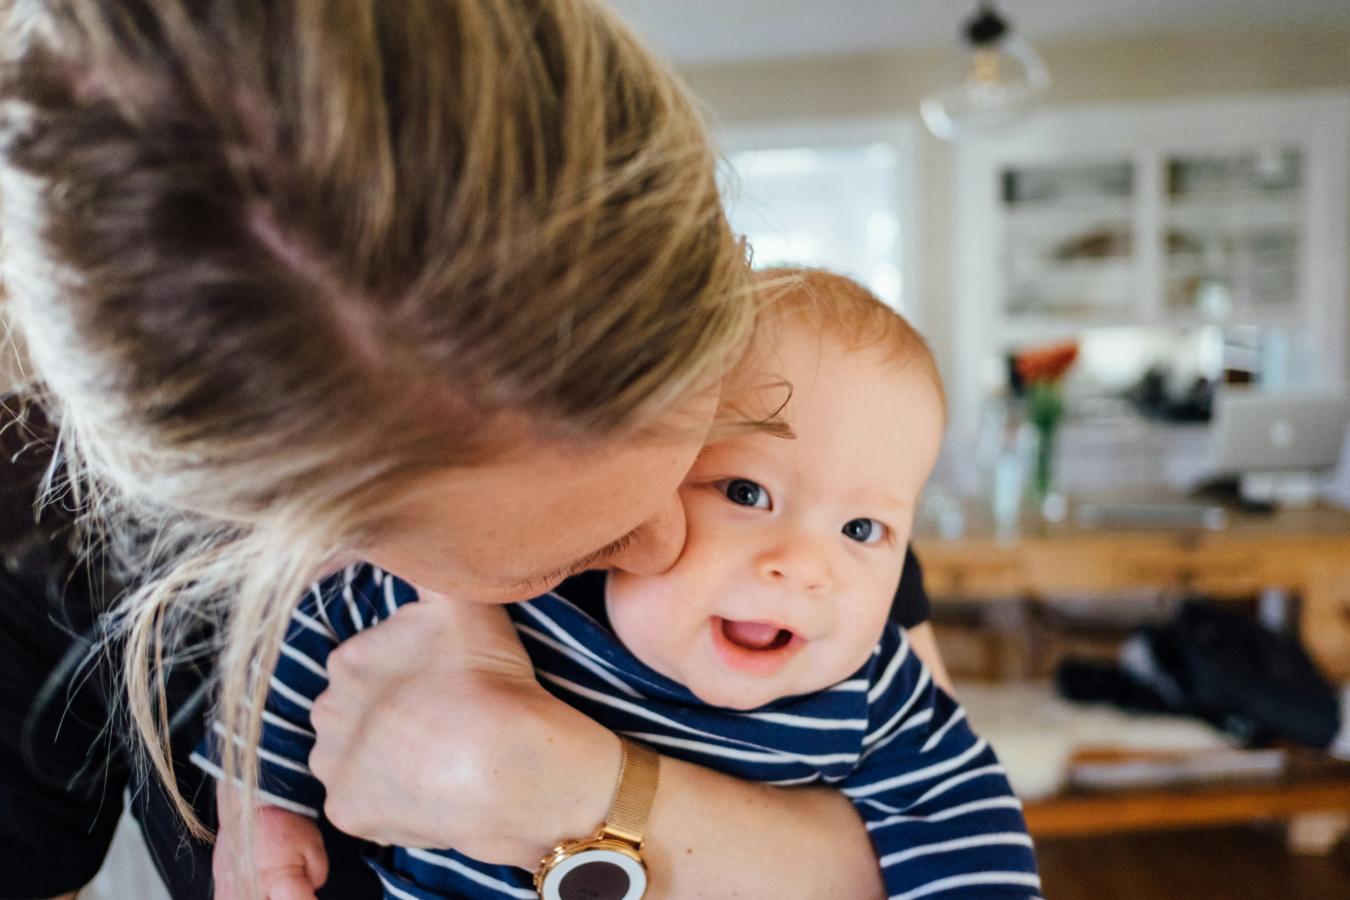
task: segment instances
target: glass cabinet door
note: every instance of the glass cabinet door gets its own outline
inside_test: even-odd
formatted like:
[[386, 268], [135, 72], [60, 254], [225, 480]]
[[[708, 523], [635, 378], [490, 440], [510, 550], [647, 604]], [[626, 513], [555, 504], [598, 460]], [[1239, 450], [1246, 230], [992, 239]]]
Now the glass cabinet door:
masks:
[[1135, 262], [1134, 206], [1137, 179], [1133, 162], [1126, 157], [1093, 162], [1078, 161], [1005, 167], [1001, 172], [1003, 309], [1009, 317], [1097, 320], [1115, 320], [1126, 314], [1137, 295], [1138, 274]]
[[1218, 322], [1233, 320], [1266, 321], [1297, 306], [1300, 298], [1299, 272], [1305, 163], [1299, 147], [1275, 147], [1168, 154], [1164, 157], [1165, 193], [1163, 204], [1163, 296], [1168, 312]]

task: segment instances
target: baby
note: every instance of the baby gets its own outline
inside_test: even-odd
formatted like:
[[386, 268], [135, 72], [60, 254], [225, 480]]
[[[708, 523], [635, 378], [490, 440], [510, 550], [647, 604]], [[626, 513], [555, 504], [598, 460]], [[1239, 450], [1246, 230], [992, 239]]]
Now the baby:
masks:
[[[775, 421], [779, 428], [749, 428], [705, 448], [681, 490], [688, 523], [687, 547], [673, 569], [659, 576], [590, 572], [509, 610], [544, 687], [614, 731], [660, 751], [744, 778], [782, 785], [825, 783], [852, 799], [874, 843], [890, 896], [1033, 897], [1040, 891], [1032, 849], [1017, 801], [990, 747], [971, 732], [958, 705], [937, 687], [888, 615], [922, 487], [938, 454], [946, 414], [940, 380], [928, 348], [904, 319], [847, 278], [818, 271], [774, 271], [761, 274], [766, 300], [761, 345], [730, 382], [747, 386], [732, 399], [748, 421]], [[312, 896], [326, 867], [316, 819], [324, 791], [304, 766], [312, 741], [307, 706], [324, 689], [323, 661], [336, 644], [417, 598], [412, 587], [368, 565], [353, 567], [323, 582], [300, 606], [277, 668], [264, 725], [258, 871], [269, 898]], [[533, 872], [479, 862], [456, 852], [387, 848], [369, 860], [391, 897], [531, 897]], [[207, 747], [197, 763], [219, 775]]]

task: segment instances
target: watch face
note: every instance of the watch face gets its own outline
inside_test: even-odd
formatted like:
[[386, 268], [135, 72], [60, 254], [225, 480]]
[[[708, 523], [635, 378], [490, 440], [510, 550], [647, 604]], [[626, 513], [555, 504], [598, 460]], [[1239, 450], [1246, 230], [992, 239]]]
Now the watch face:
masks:
[[541, 895], [545, 900], [640, 900], [645, 892], [647, 881], [644, 866], [631, 856], [614, 850], [594, 848], [582, 850], [562, 860], [549, 871], [543, 881]]

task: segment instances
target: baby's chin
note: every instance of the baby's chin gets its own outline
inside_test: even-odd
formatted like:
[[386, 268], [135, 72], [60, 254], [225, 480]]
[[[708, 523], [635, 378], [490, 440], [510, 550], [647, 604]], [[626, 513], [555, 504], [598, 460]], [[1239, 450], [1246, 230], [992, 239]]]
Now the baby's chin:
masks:
[[690, 689], [700, 701], [711, 706], [740, 711], [750, 711], [766, 705], [789, 694], [785, 692], [737, 690], [729, 690], [717, 688], [705, 689]]
[[812, 692], [811, 689], [790, 688], [782, 684], [760, 683], [737, 683], [733, 680], [722, 682], [703, 680], [696, 683], [686, 682], [691, 692], [702, 702], [711, 706], [740, 711], [751, 711], [787, 697]]

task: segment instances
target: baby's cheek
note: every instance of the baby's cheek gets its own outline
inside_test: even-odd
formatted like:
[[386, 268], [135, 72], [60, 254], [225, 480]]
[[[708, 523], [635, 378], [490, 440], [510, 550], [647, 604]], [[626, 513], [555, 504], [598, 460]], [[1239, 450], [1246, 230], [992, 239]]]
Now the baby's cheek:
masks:
[[889, 616], [889, 601], [882, 606], [857, 611], [849, 618], [847, 627], [840, 630], [837, 654], [842, 670], [839, 675], [840, 680], [847, 678], [863, 666], [869, 659], [886, 626]]
[[670, 633], [676, 611], [673, 602], [679, 595], [673, 591], [670, 576], [644, 577], [614, 574], [611, 578], [608, 594], [608, 610], [612, 625], [620, 641], [646, 663], [654, 664], [648, 657], [660, 650], [664, 637]]

